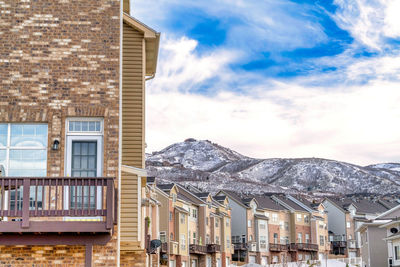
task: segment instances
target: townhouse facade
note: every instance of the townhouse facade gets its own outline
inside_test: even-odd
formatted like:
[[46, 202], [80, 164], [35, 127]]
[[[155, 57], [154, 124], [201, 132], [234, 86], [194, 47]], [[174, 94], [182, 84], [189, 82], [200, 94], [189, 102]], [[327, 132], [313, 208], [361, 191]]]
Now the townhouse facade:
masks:
[[328, 212], [329, 229], [330, 235], [329, 240], [331, 243], [331, 256], [343, 256], [351, 258], [360, 257], [362, 253], [361, 248], [361, 237], [360, 232], [355, 232], [359, 227], [370, 220], [389, 210], [399, 203], [387, 201], [380, 199], [374, 200], [364, 198], [360, 199], [348, 197], [344, 197], [342, 198], [326, 198], [323, 203]]
[[188, 266], [195, 267], [199, 266], [214, 267], [226, 267], [230, 265], [231, 261], [231, 216], [227, 198], [213, 197], [208, 193], [202, 193], [188, 189], [176, 184], [165, 184], [157, 186], [158, 198], [161, 204], [160, 221], [160, 239], [163, 243], [161, 247], [160, 264], [173, 267], [184, 267]]
[[145, 249], [144, 227], [145, 223], [141, 202], [146, 173], [144, 169], [144, 109], [145, 79], [155, 75], [158, 50], [159, 34], [155, 31], [129, 15], [129, 1], [109, 0], [85, 0], [78, 3], [69, 1], [15, 1], [7, 0], [0, 3], [2, 13], [7, 15], [0, 18], [0, 31], [3, 44], [0, 48], [0, 79], [3, 87], [0, 96], [0, 164], [4, 172], [0, 178], [1, 192], [0, 250], [2, 254], [2, 264], [16, 266], [69, 264], [75, 266], [144, 266], [149, 259]]

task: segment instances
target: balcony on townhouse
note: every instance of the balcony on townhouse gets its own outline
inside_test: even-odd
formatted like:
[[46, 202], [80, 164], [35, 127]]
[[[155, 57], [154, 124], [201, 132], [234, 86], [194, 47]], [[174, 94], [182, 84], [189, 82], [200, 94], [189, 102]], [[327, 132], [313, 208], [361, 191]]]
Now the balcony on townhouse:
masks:
[[207, 254], [208, 248], [207, 246], [195, 244], [190, 244], [189, 246], [189, 250], [190, 254], [198, 254], [203, 255]]
[[256, 252], [257, 250], [257, 243], [253, 241], [254, 242], [248, 242], [247, 245], [248, 251], [252, 252]]
[[161, 253], [168, 253], [168, 243], [167, 242], [163, 242], [161, 245], [160, 250]]
[[[61, 234], [66, 234], [79, 233], [82, 238], [86, 233], [92, 236], [96, 234], [106, 234], [110, 237], [116, 220], [116, 195], [114, 184], [114, 178], [110, 177], [0, 177], [0, 232], [9, 234], [40, 233], [43, 238], [51, 238], [43, 234], [54, 234], [50, 237], [57, 241], [57, 237]], [[9, 239], [2, 243], [12, 245], [14, 239]]]
[[318, 251], [318, 246], [317, 244], [305, 243], [291, 243], [290, 246], [290, 250], [293, 251], [297, 250], [308, 251]]
[[350, 249], [355, 249], [357, 248], [357, 244], [356, 240], [348, 240], [347, 243], [347, 247]]
[[169, 254], [174, 255], [179, 255], [179, 243], [175, 241], [170, 241], [169, 246]]
[[234, 249], [235, 250], [247, 250], [248, 248], [247, 243], [233, 243]]
[[269, 246], [269, 250], [272, 252], [281, 252], [288, 251], [289, 245], [290, 244], [280, 244], [270, 243]]
[[207, 253], [216, 253], [221, 252], [221, 245], [217, 244], [207, 244]]

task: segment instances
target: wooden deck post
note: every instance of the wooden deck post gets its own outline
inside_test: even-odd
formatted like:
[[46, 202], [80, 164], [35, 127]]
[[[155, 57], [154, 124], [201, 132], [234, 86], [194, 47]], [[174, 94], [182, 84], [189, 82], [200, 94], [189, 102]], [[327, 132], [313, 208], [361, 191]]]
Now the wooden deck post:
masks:
[[91, 244], [87, 244], [85, 248], [85, 267], [92, 267], [92, 259], [93, 245]]
[[[30, 196], [30, 180], [29, 178], [25, 178], [23, 181], [23, 196], [22, 219], [22, 223], [21, 228], [29, 228], [29, 216]], [[17, 200], [15, 200], [15, 205], [17, 205]], [[17, 188], [17, 183], [16, 186]]]

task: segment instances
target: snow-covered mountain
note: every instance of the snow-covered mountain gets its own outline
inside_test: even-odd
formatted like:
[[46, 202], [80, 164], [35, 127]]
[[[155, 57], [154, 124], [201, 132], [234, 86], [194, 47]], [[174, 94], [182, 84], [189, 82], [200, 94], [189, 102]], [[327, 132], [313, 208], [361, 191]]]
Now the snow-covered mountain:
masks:
[[215, 191], [219, 189], [229, 189], [237, 191], [258, 193], [267, 192], [294, 192], [298, 191], [313, 192], [325, 192], [349, 194], [354, 193], [366, 193], [383, 194], [400, 192], [400, 164], [392, 163], [371, 165], [365, 167], [339, 161], [316, 158], [307, 158], [285, 159], [278, 158], [266, 159], [256, 159], [244, 156], [236, 152], [209, 141], [188, 139], [183, 142], [174, 144], [160, 151], [147, 155], [146, 166], [150, 176], [155, 176], [162, 181], [173, 181], [195, 186], [210, 191]]

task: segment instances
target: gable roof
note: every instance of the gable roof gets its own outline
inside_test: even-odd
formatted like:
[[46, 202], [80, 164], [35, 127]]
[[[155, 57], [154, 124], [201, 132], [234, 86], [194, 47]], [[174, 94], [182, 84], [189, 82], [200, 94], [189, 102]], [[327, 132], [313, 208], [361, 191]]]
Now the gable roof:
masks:
[[146, 53], [145, 57], [146, 61], [146, 75], [153, 76], [155, 75], [156, 71], [158, 56], [160, 37], [160, 33], [155, 31], [155, 30], [124, 12], [123, 15], [123, 21], [128, 25], [138, 31], [144, 34], [144, 38], [146, 42], [145, 49]]
[[264, 209], [268, 209], [280, 211], [281, 210], [287, 210], [287, 209], [274, 200], [269, 196], [256, 196], [255, 198], [259, 204], [259, 208]]

